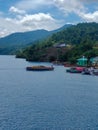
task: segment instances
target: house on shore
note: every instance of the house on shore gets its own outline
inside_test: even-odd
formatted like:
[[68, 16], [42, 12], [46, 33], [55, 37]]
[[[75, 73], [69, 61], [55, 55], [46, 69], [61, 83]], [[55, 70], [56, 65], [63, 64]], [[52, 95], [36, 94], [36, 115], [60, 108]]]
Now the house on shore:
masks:
[[58, 48], [66, 47], [66, 44], [64, 43], [57, 43], [53, 45], [53, 47]]
[[77, 59], [77, 65], [80, 66], [89, 66], [87, 65], [92, 66], [98, 66], [98, 56], [96, 57], [90, 58], [89, 61], [86, 57], [82, 56], [84, 57]]
[[93, 66], [98, 66], [98, 55], [97, 57], [91, 58], [90, 61]]
[[83, 56], [82, 58], [77, 59], [77, 65], [80, 66], [87, 66], [88, 59], [87, 58]]

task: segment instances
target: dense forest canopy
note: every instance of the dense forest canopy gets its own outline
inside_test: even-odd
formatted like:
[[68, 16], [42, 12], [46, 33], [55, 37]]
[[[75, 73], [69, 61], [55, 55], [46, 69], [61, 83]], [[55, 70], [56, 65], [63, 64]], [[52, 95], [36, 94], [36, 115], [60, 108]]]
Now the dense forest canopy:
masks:
[[[50, 37], [44, 40], [45, 41], [40, 41], [40, 42], [29, 47], [23, 50], [21, 50], [17, 53], [17, 57], [23, 57], [27, 59], [25, 60], [34, 61], [53, 61], [57, 60], [62, 61], [69, 61], [72, 63], [76, 62], [76, 59], [82, 56], [91, 57], [98, 56], [98, 23], [79, 23], [79, 24], [68, 27], [68, 28], [54, 34]], [[55, 43], [56, 45], [57, 43], [61, 43], [65, 44], [65, 47], [60, 47], [58, 48], [54, 47]]]

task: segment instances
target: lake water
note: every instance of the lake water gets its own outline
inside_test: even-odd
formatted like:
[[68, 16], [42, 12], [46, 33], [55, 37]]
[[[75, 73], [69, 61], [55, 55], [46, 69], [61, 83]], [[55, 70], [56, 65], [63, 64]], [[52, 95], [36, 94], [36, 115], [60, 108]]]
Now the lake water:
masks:
[[77, 74], [72, 74], [66, 73], [66, 68], [62, 66], [53, 66], [55, 67], [54, 71], [39, 72], [27, 71], [25, 70], [26, 66], [37, 65], [39, 64], [44, 65], [52, 65], [49, 63], [38, 63], [28, 62], [23, 59], [17, 59], [13, 56], [0, 56], [0, 130], [98, 130], [98, 76], [92, 76]]

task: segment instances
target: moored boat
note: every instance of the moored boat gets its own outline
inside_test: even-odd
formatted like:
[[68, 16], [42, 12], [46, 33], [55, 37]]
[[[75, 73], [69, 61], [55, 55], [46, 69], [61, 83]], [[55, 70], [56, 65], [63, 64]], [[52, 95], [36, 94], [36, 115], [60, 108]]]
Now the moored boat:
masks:
[[98, 69], [95, 69], [91, 67], [92, 68], [85, 68], [82, 72], [82, 74], [89, 75], [96, 75], [97, 77], [98, 73]]
[[31, 71], [49, 71], [54, 70], [54, 67], [52, 66], [45, 66], [39, 65], [41, 66], [34, 66], [26, 67], [26, 70]]
[[98, 76], [98, 70], [96, 71], [94, 71], [93, 74], [97, 76]]
[[83, 71], [84, 67], [72, 67], [68, 69], [67, 68], [66, 72], [73, 73], [81, 73]]
[[85, 68], [82, 72], [83, 75], [93, 75], [93, 74], [89, 69]]

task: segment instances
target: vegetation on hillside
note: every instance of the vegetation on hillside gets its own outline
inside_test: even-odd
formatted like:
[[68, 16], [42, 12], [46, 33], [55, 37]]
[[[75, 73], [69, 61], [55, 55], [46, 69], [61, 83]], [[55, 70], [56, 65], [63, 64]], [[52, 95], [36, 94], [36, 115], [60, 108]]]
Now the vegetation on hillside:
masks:
[[[69, 61], [72, 63], [76, 62], [76, 59], [84, 55], [85, 56], [88, 58], [91, 57], [98, 56], [98, 23], [80, 23], [76, 25], [74, 25], [70, 27], [65, 30], [58, 32], [52, 35], [52, 36], [45, 40], [31, 46], [23, 50], [19, 50], [21, 51], [17, 53], [17, 57], [23, 57], [27, 59], [25, 60], [32, 61], [56, 61], [54, 60], [63, 61]], [[63, 47], [57, 48], [53, 46], [56, 44], [58, 43], [65, 43], [65, 47]]]
[[58, 30], [49, 31], [41, 29], [42, 30], [37, 30], [26, 32], [21, 32], [13, 33], [9, 35], [2, 38], [0, 38], [0, 54], [16, 54], [14, 53], [20, 49], [26, 48], [28, 46], [32, 44], [33, 46], [33, 43], [38, 43], [35, 41], [38, 41], [46, 38], [50, 36], [54, 33], [58, 32], [69, 27], [69, 26], [73, 26], [71, 24], [67, 24], [62, 27], [57, 29]]

